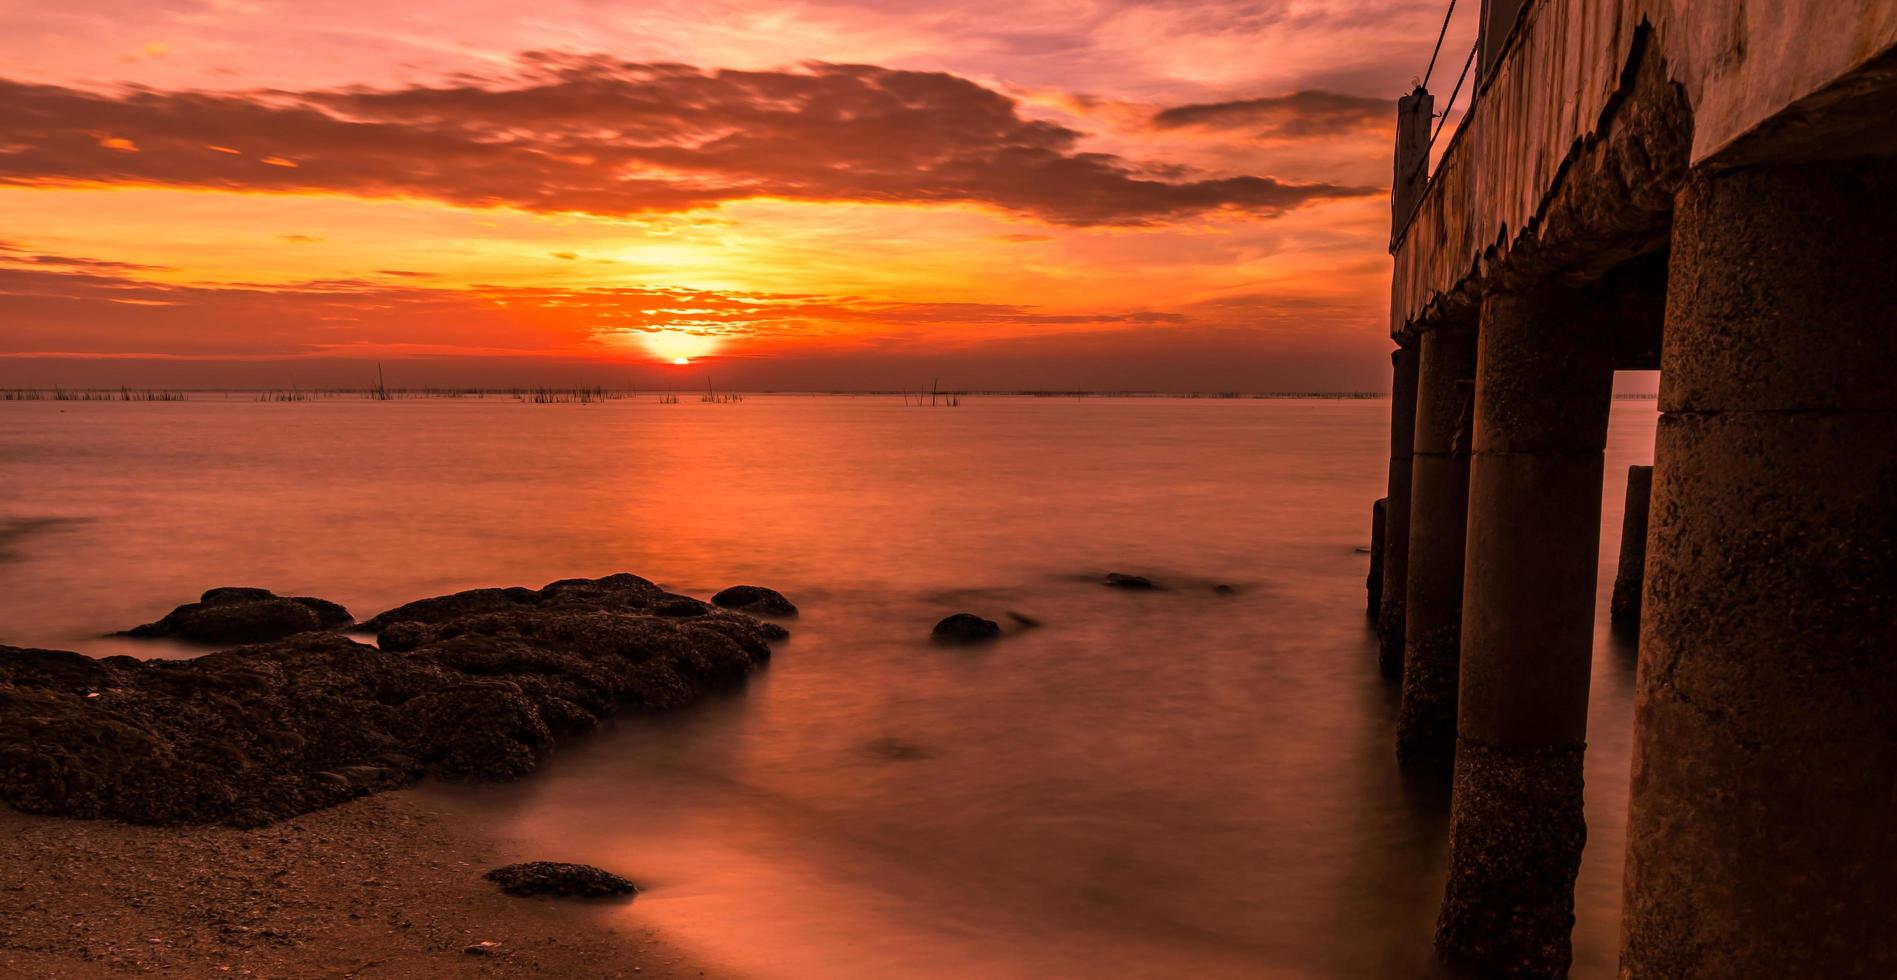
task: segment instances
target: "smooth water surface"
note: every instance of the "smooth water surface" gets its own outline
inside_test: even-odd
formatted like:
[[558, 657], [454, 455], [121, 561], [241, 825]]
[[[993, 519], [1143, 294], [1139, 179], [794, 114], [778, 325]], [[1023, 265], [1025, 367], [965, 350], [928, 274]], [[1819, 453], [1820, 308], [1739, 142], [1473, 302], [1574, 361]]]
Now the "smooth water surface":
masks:
[[[773, 585], [803, 607], [792, 638], [745, 692], [674, 716], [624, 719], [519, 785], [424, 791], [518, 845], [522, 857], [602, 863], [650, 887], [623, 915], [659, 925], [712, 962], [755, 977], [1402, 977], [1431, 975], [1430, 939], [1445, 853], [1446, 791], [1404, 781], [1393, 762], [1394, 688], [1378, 678], [1363, 589], [1370, 508], [1386, 480], [1387, 401], [971, 398], [953, 410], [907, 407], [895, 398], [755, 396], [737, 404], [528, 404], [498, 400], [4, 404], [0, 416], [0, 643], [164, 657], [193, 652], [99, 636], [155, 617], [213, 585], [253, 585], [340, 600], [360, 617], [425, 594], [629, 570], [701, 598], [730, 583]], [[1627, 465], [1652, 461], [1653, 403], [1617, 401], [1607, 456], [1600, 611], [1587, 775], [1589, 843], [1577, 893], [1576, 977], [1612, 976], [1631, 718], [1632, 652], [1606, 638], [1605, 609]], [[929, 626], [956, 610], [1041, 621], [979, 651], [931, 648]], [[1133, 594], [1098, 584], [1107, 570], [1149, 575], [1167, 589]]]

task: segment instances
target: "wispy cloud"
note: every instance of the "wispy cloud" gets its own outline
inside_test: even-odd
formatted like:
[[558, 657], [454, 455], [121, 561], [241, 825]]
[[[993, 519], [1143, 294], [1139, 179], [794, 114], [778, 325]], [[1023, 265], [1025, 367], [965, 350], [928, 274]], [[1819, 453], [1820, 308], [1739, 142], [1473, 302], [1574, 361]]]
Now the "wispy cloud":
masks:
[[990, 336], [1189, 323], [1187, 315], [1147, 310], [1052, 312], [1016, 304], [903, 302], [860, 297], [641, 286], [581, 288], [484, 286], [460, 290], [373, 279], [332, 279], [282, 285], [233, 283], [171, 284], [143, 281], [84, 267], [55, 270], [0, 264], [0, 312], [13, 328], [0, 343], [0, 355], [81, 357], [89, 345], [102, 357], [117, 357], [128, 342], [144, 355], [188, 358], [333, 356], [394, 343], [415, 355], [449, 350], [465, 356], [614, 356], [626, 340], [661, 331], [752, 341], [822, 336], [849, 342], [880, 334], [949, 329]]

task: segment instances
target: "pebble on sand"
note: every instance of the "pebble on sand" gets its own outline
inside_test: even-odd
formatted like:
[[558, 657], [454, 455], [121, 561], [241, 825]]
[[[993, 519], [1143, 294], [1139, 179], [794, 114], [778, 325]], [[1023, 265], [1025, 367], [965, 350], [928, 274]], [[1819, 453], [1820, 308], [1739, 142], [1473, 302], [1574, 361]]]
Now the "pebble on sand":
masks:
[[487, 872], [483, 877], [498, 884], [506, 894], [522, 897], [540, 896], [593, 898], [636, 894], [638, 889], [631, 881], [593, 866], [560, 862], [534, 861], [503, 866]]

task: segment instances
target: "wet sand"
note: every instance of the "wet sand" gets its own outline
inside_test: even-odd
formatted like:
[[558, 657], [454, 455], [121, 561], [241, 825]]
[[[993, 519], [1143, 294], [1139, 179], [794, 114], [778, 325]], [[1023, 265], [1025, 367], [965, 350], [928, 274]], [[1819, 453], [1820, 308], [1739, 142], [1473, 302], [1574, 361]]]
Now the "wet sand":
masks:
[[[479, 876], [489, 868], [519, 860], [561, 859], [562, 854], [514, 853], [505, 843], [458, 825], [413, 792], [399, 791], [362, 799], [253, 831], [208, 827], [156, 828], [31, 816], [0, 806], [0, 977], [235, 976], [274, 977], [717, 977], [721, 974], [692, 961], [625, 913], [625, 904], [510, 898]], [[500, 944], [480, 956], [464, 950], [484, 941]], [[613, 868], [635, 879], [639, 868]]]

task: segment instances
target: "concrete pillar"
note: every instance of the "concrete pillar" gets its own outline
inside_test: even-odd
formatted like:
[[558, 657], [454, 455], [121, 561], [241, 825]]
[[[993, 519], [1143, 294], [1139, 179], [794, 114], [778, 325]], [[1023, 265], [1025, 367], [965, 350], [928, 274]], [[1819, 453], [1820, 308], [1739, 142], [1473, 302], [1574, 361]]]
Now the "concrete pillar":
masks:
[[1694, 177], [1679, 196], [1674, 224], [1639, 667], [1621, 957], [1622, 977], [1890, 977], [1897, 963], [1897, 562], [1897, 389], [1890, 372], [1897, 359], [1897, 160], [1759, 167]]
[[[1398, 757], [1407, 763], [1445, 760], [1453, 742], [1455, 666], [1459, 641], [1469, 470], [1469, 414], [1475, 363], [1475, 332], [1443, 325], [1422, 335], [1413, 455], [1406, 595], [1405, 639], [1401, 661], [1402, 697], [1398, 721]], [[1448, 700], [1447, 715], [1440, 702]]]
[[1405, 626], [1405, 601], [1411, 503], [1412, 452], [1417, 402], [1418, 351], [1413, 346], [1392, 351], [1393, 375], [1389, 461], [1380, 605], [1378, 613], [1379, 664], [1383, 677], [1400, 678]]
[[1652, 466], [1629, 466], [1619, 557], [1610, 605], [1610, 622], [1615, 632], [1632, 636], [1637, 635], [1640, 619], [1640, 606], [1644, 567], [1652, 475]]
[[1380, 611], [1383, 581], [1382, 562], [1388, 497], [1376, 500], [1373, 505], [1369, 569], [1366, 580], [1367, 602], [1367, 616], [1374, 622]]
[[1485, 297], [1482, 308], [1461, 641], [1448, 879], [1436, 940], [1445, 957], [1497, 976], [1565, 976], [1570, 958], [1574, 882], [1583, 848], [1582, 775], [1599, 553], [1600, 497], [1614, 358], [1612, 323], [1592, 295], [1559, 285]]

